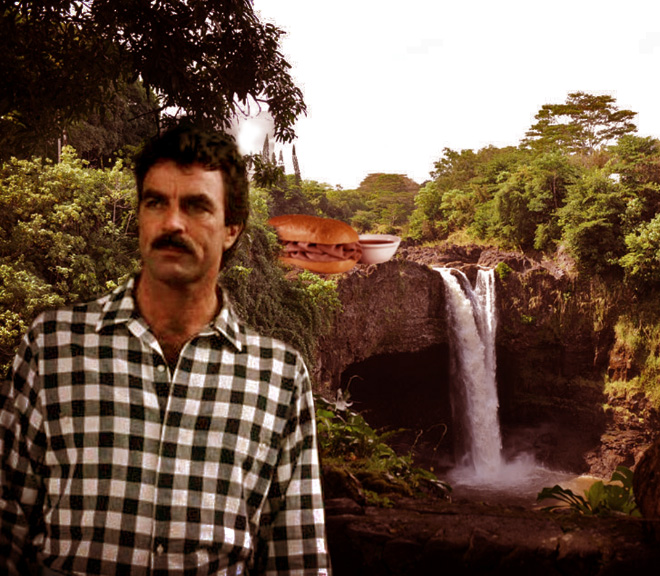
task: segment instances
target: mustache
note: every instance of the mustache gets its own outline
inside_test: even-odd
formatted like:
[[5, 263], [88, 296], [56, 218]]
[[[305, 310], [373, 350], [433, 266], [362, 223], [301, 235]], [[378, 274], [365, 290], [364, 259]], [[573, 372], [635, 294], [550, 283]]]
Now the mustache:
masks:
[[178, 233], [169, 233], [161, 236], [152, 242], [152, 249], [161, 249], [172, 248], [184, 250], [192, 254], [194, 253], [194, 249], [188, 240], [187, 240]]

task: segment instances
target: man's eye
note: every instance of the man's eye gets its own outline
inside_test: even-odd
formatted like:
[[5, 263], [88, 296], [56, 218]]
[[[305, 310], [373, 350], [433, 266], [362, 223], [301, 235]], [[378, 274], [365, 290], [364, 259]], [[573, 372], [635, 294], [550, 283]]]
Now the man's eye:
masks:
[[197, 213], [210, 212], [212, 211], [212, 207], [208, 201], [199, 199], [201, 200], [192, 200], [186, 204], [188, 209], [191, 213]]
[[143, 205], [148, 208], [153, 208], [158, 207], [163, 205], [163, 200], [159, 198], [153, 197], [149, 197], [144, 200]]

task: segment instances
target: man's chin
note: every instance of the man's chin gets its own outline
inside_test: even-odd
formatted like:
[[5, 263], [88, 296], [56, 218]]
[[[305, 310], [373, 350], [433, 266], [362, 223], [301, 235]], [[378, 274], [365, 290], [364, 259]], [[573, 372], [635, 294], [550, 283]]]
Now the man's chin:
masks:
[[162, 266], [147, 268], [147, 274], [156, 281], [163, 284], [174, 287], [182, 287], [191, 285], [199, 282], [202, 277], [199, 272], [188, 269], [185, 267], [174, 265], [164, 265]]

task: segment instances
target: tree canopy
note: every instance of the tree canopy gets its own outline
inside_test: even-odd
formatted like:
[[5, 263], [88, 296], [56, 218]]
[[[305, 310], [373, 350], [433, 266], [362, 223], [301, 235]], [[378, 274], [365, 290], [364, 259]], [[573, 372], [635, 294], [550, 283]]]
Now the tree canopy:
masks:
[[527, 133], [527, 142], [544, 149], [561, 147], [572, 152], [592, 152], [606, 145], [614, 143], [621, 136], [635, 132], [637, 129], [633, 121], [637, 113], [629, 110], [619, 110], [613, 97], [608, 95], [595, 95], [582, 92], [569, 93], [565, 104], [544, 104], [535, 117], [537, 121]]
[[536, 121], [518, 147], [497, 148], [490, 146], [477, 151], [467, 150], [456, 151], [445, 148], [432, 173], [433, 181], [422, 188], [415, 198], [415, 209], [409, 220], [408, 235], [418, 241], [450, 239], [454, 235], [476, 241], [492, 242], [506, 249], [536, 250], [551, 255], [559, 248], [571, 255], [580, 271], [619, 280], [636, 289], [649, 288], [660, 280], [660, 264], [658, 243], [660, 223], [660, 142], [657, 138], [637, 136], [632, 120], [636, 112], [618, 109], [614, 98], [577, 92], [569, 94], [565, 104], [545, 104], [536, 116]]
[[282, 31], [272, 24], [262, 22], [254, 11], [251, 0], [132, 0], [125, 2], [106, 0], [51, 0], [47, 2], [20, 0], [4, 5], [0, 14], [0, 46], [4, 55], [0, 62], [0, 130], [7, 149], [13, 147], [15, 155], [27, 156], [40, 151], [36, 145], [55, 138], [74, 121], [87, 119], [92, 112], [101, 110], [111, 102], [119, 85], [140, 81], [158, 97], [161, 111], [184, 114], [199, 122], [221, 127], [229, 126], [234, 116], [255, 106], [267, 108], [274, 119], [276, 137], [283, 141], [293, 140], [293, 122], [306, 110], [301, 91], [296, 87], [290, 74], [290, 66], [279, 50]]

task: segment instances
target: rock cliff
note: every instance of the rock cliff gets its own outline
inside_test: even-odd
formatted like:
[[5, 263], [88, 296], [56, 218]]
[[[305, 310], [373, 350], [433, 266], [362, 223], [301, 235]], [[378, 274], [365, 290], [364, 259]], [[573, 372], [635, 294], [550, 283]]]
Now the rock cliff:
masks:
[[[497, 267], [496, 286], [498, 316], [497, 347], [497, 375], [501, 425], [505, 450], [533, 452], [539, 460], [552, 466], [578, 472], [592, 472], [608, 476], [618, 463], [632, 467], [654, 435], [647, 429], [634, 434], [624, 452], [614, 445], [607, 447], [608, 434], [624, 432], [602, 408], [608, 402], [603, 390], [603, 375], [617, 366], [613, 327], [618, 296], [594, 281], [582, 282], [572, 272], [569, 260], [561, 255], [554, 261], [537, 261], [519, 254], [501, 252], [492, 248], [447, 246], [440, 248], [401, 248], [393, 261], [374, 266], [359, 266], [341, 278], [338, 289], [342, 307], [329, 334], [320, 343], [314, 378], [329, 396], [338, 388], [348, 389], [357, 409], [364, 412], [372, 426], [409, 429], [418, 449], [433, 459], [433, 466], [452, 465], [454, 432], [449, 395], [450, 358], [443, 280], [432, 266], [460, 268], [473, 282], [478, 267]], [[656, 412], [646, 416], [657, 422]]]

